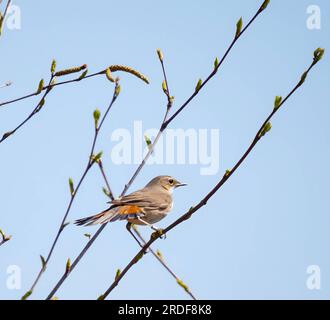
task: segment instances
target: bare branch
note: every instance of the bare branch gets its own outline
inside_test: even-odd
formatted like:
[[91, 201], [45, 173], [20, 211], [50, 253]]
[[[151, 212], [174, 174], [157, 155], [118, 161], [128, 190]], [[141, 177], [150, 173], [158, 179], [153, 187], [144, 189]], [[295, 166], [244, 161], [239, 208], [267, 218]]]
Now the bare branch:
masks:
[[[55, 83], [51, 85], [52, 88], [55, 87], [76, 82], [78, 82], [97, 76], [101, 75], [103, 76], [106, 72], [107, 69], [105, 69], [98, 72], [91, 74], [88, 75], [86, 70], [79, 76], [76, 78], [59, 82]], [[138, 71], [130, 67], [119, 65], [112, 65], [107, 68], [111, 70], [112, 70], [112, 72], [120, 71], [129, 73], [134, 75], [142, 80], [147, 83], [148, 83], [148, 78]], [[31, 93], [14, 99], [3, 102], [0, 103], [0, 107], [19, 101], [32, 97], [36, 95], [36, 92]], [[50, 84], [49, 86], [45, 86], [42, 90], [46, 90], [49, 89]]]
[[[44, 86], [43, 83], [43, 79], [39, 84], [37, 91], [19, 98], [0, 103], [0, 106], [2, 106], [26, 99], [35, 96], [39, 94], [44, 90], [45, 92], [42, 98], [37, 105], [33, 110], [17, 127], [12, 130], [5, 132], [0, 140], [0, 144], [5, 140], [12, 135], [30, 120], [34, 116], [40, 111], [44, 104], [46, 96], [49, 94], [50, 90], [57, 86], [79, 81], [88, 78], [93, 77], [97, 75], [102, 75], [106, 73], [107, 69], [87, 76], [87, 65], [85, 64], [81, 66], [65, 69], [57, 72], [53, 72], [56, 70], [51, 70], [51, 77], [48, 85]], [[112, 65], [107, 68], [113, 72], [120, 71], [132, 74], [147, 83], [149, 83], [148, 78], [138, 71], [130, 67], [119, 65]], [[80, 71], [84, 71], [81, 75], [74, 79], [69, 80], [55, 83], [55, 78], [75, 73]], [[55, 69], [56, 65], [56, 61], [54, 59], [53, 61], [51, 69]]]
[[[19, 124], [12, 130], [9, 131], [3, 134], [2, 138], [0, 140], [0, 144], [5, 140], [12, 135], [18, 130], [22, 127], [33, 117], [42, 109], [45, 103], [45, 99], [51, 90], [53, 88], [50, 85], [54, 78], [53, 74], [50, 78], [48, 88], [44, 93], [36, 106], [30, 114]], [[35, 95], [39, 94], [40, 93], [36, 92]]]
[[108, 191], [107, 195], [111, 198], [109, 199], [114, 200], [114, 196], [110, 186], [110, 184], [104, 170], [103, 164], [101, 159], [99, 162], [98, 160], [98, 165], [101, 172], [103, 178], [106, 184], [107, 188], [107, 193]]
[[163, 127], [165, 127], [175, 119], [184, 109], [198, 94], [204, 87], [216, 74], [219, 69], [236, 43], [245, 32], [260, 14], [262, 12], [265, 10], [264, 4], [267, 0], [261, 5], [261, 6], [256, 13], [244, 28], [239, 34], [235, 36], [219, 63], [216, 65], [214, 69], [209, 75], [201, 84], [198, 90], [195, 90], [194, 92], [181, 106], [166, 122]]

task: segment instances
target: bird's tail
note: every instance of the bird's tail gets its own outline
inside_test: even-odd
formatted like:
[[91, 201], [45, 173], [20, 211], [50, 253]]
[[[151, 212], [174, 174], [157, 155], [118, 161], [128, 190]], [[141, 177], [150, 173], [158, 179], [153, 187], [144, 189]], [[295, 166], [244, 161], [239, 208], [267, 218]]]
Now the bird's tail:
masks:
[[76, 220], [75, 223], [76, 225], [81, 226], [83, 225], [88, 226], [98, 224], [103, 224], [110, 221], [114, 221], [118, 219], [118, 213], [116, 209], [109, 208], [105, 210], [95, 215], [94, 215]]
[[76, 225], [81, 226], [83, 225], [88, 226], [99, 224], [103, 224], [109, 222], [113, 222], [119, 220], [124, 220], [130, 218], [136, 218], [142, 214], [138, 213], [131, 213], [129, 209], [126, 208], [130, 206], [116, 207], [113, 206], [109, 208], [95, 215], [94, 215], [76, 220], [75, 223]]

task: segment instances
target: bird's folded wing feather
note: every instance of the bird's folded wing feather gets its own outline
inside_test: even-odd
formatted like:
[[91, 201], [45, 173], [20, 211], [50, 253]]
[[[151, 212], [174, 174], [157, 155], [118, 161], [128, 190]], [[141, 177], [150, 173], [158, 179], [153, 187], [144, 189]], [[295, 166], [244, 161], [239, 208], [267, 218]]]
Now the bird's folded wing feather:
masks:
[[121, 197], [110, 202], [114, 207], [119, 206], [134, 206], [142, 208], [148, 208], [152, 209], [155, 208], [162, 209], [162, 207], [167, 207], [168, 205], [167, 201], [162, 201], [161, 199], [157, 199], [157, 197], [151, 192], [147, 192], [143, 189], [142, 189], [125, 196]]

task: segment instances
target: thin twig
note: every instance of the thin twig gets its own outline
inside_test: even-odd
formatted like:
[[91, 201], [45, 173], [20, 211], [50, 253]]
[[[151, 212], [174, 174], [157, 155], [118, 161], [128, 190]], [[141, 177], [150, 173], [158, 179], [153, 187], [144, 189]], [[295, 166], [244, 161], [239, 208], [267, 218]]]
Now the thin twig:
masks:
[[0, 229], [1, 240], [0, 241], [0, 246], [2, 245], [11, 239], [11, 236], [4, 235], [6, 234]]
[[[190, 296], [193, 300], [197, 300], [193, 293], [191, 291], [189, 287], [182, 282], [181, 278], [178, 277], [165, 261], [163, 257], [160, 254], [160, 252], [155, 252], [150, 246], [149, 249], [150, 251], [153, 255], [164, 267], [172, 276], [176, 281]], [[133, 228], [133, 229], [138, 238], [141, 240], [144, 245], [147, 243], [138, 230], [134, 225]]]
[[314, 60], [302, 77], [298, 83], [278, 106], [278, 107], [273, 109], [273, 110], [266, 119], [263, 123], [249, 146], [246, 151], [242, 156], [237, 162], [231, 170], [227, 171], [220, 181], [216, 184], [213, 188], [196, 206], [192, 207], [184, 214], [174, 222], [160, 232], [154, 232], [149, 240], [127, 265], [109, 287], [102, 296], [104, 300], [110, 293], [118, 284], [125, 275], [132, 267], [136, 263], [142, 258], [146, 250], [158, 239], [164, 234], [166, 234], [178, 225], [187, 220], [196, 212], [201, 208], [206, 205], [209, 199], [223, 186], [249, 155], [264, 134], [266, 126], [273, 117], [282, 106], [304, 82], [308, 73], [315, 65], [318, 61]]
[[104, 122], [111, 108], [116, 100], [118, 96], [117, 89], [119, 85], [116, 83], [112, 99], [99, 125], [95, 125], [95, 129], [94, 136], [86, 167], [81, 177], [75, 190], [71, 193], [71, 197], [68, 205], [59, 228], [50, 250], [44, 263], [30, 289], [31, 290], [27, 291], [32, 293], [36, 285], [39, 281], [52, 255], [53, 251], [62, 232], [67, 223], [66, 222], [67, 217], [71, 209], [74, 200], [80, 187], [86, 176], [89, 171], [95, 162], [94, 156], [94, 152], [98, 136]]
[[[68, 80], [63, 81], [52, 84], [51, 87], [61, 86], [62, 85], [75, 82], [78, 82], [101, 74], [105, 72], [104, 71], [105, 70], [88, 75], [87, 75], [83, 78], [78, 77], [74, 79]], [[0, 103], [0, 107], [6, 105], [26, 99], [32, 97], [36, 95], [36, 92], [34, 92], [14, 99], [3, 102]], [[48, 86], [46, 86], [41, 90], [46, 90], [49, 88], [49, 84]]]
[[138, 167], [127, 184], [125, 186], [121, 194], [121, 196], [125, 195], [128, 190], [138, 175], [141, 170], [144, 166], [151, 155], [153, 154], [155, 145], [156, 145], [163, 132], [166, 128], [167, 127], [163, 125], [167, 122], [169, 114], [169, 113], [172, 107], [173, 101], [172, 96], [171, 98], [166, 73], [165, 69], [163, 59], [160, 59], [163, 74], [167, 89], [166, 93], [167, 99], [168, 101], [166, 110], [159, 130], [153, 142], [149, 147], [147, 153]]
[[199, 89], [200, 90], [195, 90], [194, 92], [181, 106], [166, 122], [164, 125], [165, 127], [170, 123], [172, 122], [174, 118], [176, 118], [191, 101], [197, 96], [199, 92], [215, 75], [221, 66], [232, 49], [238, 40], [245, 32], [259, 15], [264, 10], [262, 5], [256, 13], [248, 23], [239, 34], [238, 36], [234, 37], [234, 38], [229, 46], [226, 51], [219, 63], [209, 75], [202, 83]]
[[[192, 95], [178, 110], [172, 117], [168, 119], [170, 108], [167, 108], [160, 128], [158, 133], [153, 143], [150, 145], [147, 153], [129, 181], [125, 186], [121, 194], [122, 197], [127, 191], [130, 187], [150, 156], [153, 152], [154, 148], [163, 132], [167, 127], [176, 117], [189, 103], [198, 93], [200, 90], [197, 92], [195, 91]], [[97, 231], [82, 250], [72, 265], [69, 272], [68, 272], [62, 276], [46, 298], [47, 300], [52, 298], [52, 297], [82, 258], [103, 230], [108, 224], [102, 224]], [[241, 32], [231, 43], [224, 56], [219, 64], [211, 73], [207, 79], [202, 85], [200, 89], [202, 89], [205, 85], [216, 73], [222, 63], [223, 63], [236, 42], [258, 16], [265, 8], [264, 5], [270, 1], [265, 0], [257, 12], [252, 18], [247, 25]], [[168, 97], [170, 96], [168, 93]]]
[[[156, 144], [160, 137], [162, 133], [167, 127], [184, 109], [198, 94], [203, 87], [214, 77], [220, 67], [223, 63], [237, 41], [241, 36], [249, 27], [264, 9], [262, 5], [255, 14], [238, 36], [235, 37], [229, 46], [219, 64], [213, 70], [200, 87], [199, 90], [195, 90], [193, 94], [184, 102], [172, 116], [168, 117], [168, 114], [165, 114], [164, 120], [152, 146], [150, 147], [148, 152], [143, 160], [124, 189], [123, 194], [125, 193], [134, 181], [136, 177], [142, 168], [145, 164], [153, 150], [154, 145]], [[165, 79], [168, 88], [163, 62], [161, 61]], [[167, 98], [168, 97], [169, 104], [170, 106], [171, 97], [168, 90]], [[167, 113], [170, 109], [168, 107]]]
[[[5, 140], [12, 135], [18, 130], [22, 127], [34, 116], [44, 107], [45, 99], [51, 90], [52, 88], [52, 86], [50, 85], [54, 78], [54, 77], [55, 76], [51, 75], [47, 89], [42, 96], [37, 105], [29, 115], [18, 125], [12, 130], [9, 131], [3, 134], [2, 138], [0, 140], [0, 144]], [[33, 95], [37, 95], [39, 93], [37, 92]]]
[[11, 1], [13, 0], [8, 0], [3, 16], [0, 24], [0, 37], [2, 33], [3, 25], [4, 25], [8, 10], [11, 4]]
[[[37, 91], [19, 98], [0, 103], [0, 107], [1, 106], [19, 101], [39, 94], [43, 91], [45, 91], [44, 97], [40, 101], [37, 106], [28, 117], [13, 130], [9, 131], [5, 133], [0, 141], [1, 143], [6, 139], [13, 134], [36, 114], [42, 107], [41, 103], [45, 103], [44, 99], [51, 89], [57, 86], [74, 82], [80, 81], [87, 78], [93, 77], [97, 75], [102, 75], [106, 73], [109, 68], [112, 72], [120, 71], [132, 74], [136, 77], [149, 84], [147, 77], [142, 74], [138, 71], [130, 67], [122, 65], [112, 65], [108, 67], [108, 69], [102, 70], [94, 74], [86, 75], [87, 71], [87, 65], [85, 64], [81, 66], [67, 69], [54, 73], [57, 61], [53, 60], [52, 69], [54, 63], [54, 70], [52, 70], [51, 78], [48, 85], [40, 88], [39, 87]], [[56, 83], [54, 83], [57, 76], [61, 76], [77, 72], [77, 70], [80, 71], [84, 70], [81, 75], [74, 79], [64, 81]], [[112, 83], [116, 79], [111, 79]]]
[[98, 162], [98, 165], [101, 172], [103, 178], [105, 182], [107, 187], [108, 195], [112, 201], [113, 199], [114, 201], [114, 196], [112, 190], [110, 186], [110, 184], [104, 170], [103, 164], [101, 158]]
[[[86, 70], [80, 75], [76, 78], [63, 81], [52, 84], [51, 87], [55, 87], [75, 82], [79, 82], [96, 76], [101, 75], [103, 76], [106, 72], [107, 69], [106, 69], [101, 70], [101, 71], [90, 74], [85, 74]], [[111, 65], [107, 68], [113, 72], [120, 71], [132, 74], [145, 82], [149, 83], [146, 77], [138, 71], [130, 67], [121, 65]], [[6, 105], [32, 97], [37, 94], [34, 92], [29, 94], [3, 102], [0, 103], [0, 107]], [[46, 86], [41, 89], [43, 90], [47, 90], [50, 86]]]

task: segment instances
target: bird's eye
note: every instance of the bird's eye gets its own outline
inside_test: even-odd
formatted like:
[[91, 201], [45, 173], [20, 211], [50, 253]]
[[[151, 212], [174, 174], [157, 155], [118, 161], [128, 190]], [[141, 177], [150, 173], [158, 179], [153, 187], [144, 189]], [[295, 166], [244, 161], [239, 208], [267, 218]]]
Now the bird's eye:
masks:
[[174, 182], [174, 180], [173, 179], [169, 179], [169, 184], [171, 184], [171, 186]]

